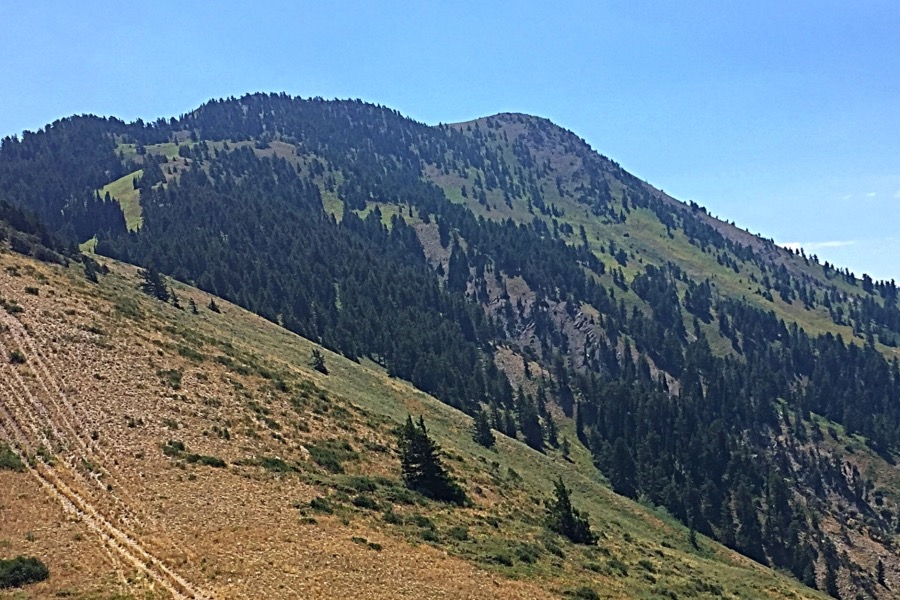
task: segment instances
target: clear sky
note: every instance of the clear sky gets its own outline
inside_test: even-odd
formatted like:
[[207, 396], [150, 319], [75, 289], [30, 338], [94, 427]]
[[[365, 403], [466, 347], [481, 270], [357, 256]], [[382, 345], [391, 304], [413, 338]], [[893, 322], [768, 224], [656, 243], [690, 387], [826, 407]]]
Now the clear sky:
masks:
[[630, 171], [679, 198], [697, 201], [719, 216], [782, 243], [799, 243], [826, 260], [878, 278], [900, 278], [900, 6], [896, 0], [749, 0], [541, 2], [170, 2], [35, 2], [6, 4], [0, 46], [0, 136], [18, 133], [75, 113], [114, 115], [124, 119], [168, 117], [187, 112], [207, 99], [260, 91], [284, 91], [296, 95], [362, 99], [383, 104], [426, 123], [461, 121], [506, 110], [543, 115], [570, 129]]

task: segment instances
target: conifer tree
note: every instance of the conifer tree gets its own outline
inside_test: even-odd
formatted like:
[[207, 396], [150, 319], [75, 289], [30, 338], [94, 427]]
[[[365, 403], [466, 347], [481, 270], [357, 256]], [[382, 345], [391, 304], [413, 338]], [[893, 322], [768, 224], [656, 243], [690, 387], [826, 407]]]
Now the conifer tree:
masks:
[[138, 274], [141, 279], [139, 287], [143, 292], [161, 301], [166, 302], [170, 301], [170, 293], [165, 281], [164, 277], [155, 267], [151, 266], [147, 268], [140, 270]]
[[586, 514], [574, 508], [571, 502], [570, 492], [560, 477], [555, 483], [554, 498], [547, 502], [546, 524], [550, 529], [566, 537], [574, 543], [590, 545], [596, 543], [597, 537], [591, 530]]
[[609, 478], [612, 487], [615, 492], [625, 496], [633, 498], [637, 496], [636, 481], [636, 465], [624, 440], [620, 436], [613, 446], [610, 459]]
[[401, 456], [402, 477], [407, 487], [435, 500], [462, 505], [468, 504], [469, 500], [464, 490], [451, 476], [442, 462], [440, 446], [428, 435], [423, 416], [415, 424], [409, 415], [398, 436], [398, 443]]
[[325, 359], [321, 352], [318, 348], [313, 348], [309, 365], [314, 369], [319, 372], [323, 374], [328, 375], [329, 372], [325, 363]]
[[491, 428], [487, 413], [482, 408], [474, 415], [473, 434], [473, 439], [479, 444], [485, 447], [490, 448], [494, 446], [496, 440]]

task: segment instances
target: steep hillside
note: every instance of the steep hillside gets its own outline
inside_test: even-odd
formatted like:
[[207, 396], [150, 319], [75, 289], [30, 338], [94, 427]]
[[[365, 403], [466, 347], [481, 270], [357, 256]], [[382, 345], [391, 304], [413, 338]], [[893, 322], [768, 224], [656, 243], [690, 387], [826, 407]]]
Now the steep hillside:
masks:
[[900, 313], [895, 282], [876, 282], [782, 248], [708, 215], [702, 207], [682, 204], [627, 173], [575, 135], [534, 116], [505, 114], [461, 124], [428, 127], [385, 108], [361, 103], [258, 94], [209, 102], [187, 115], [150, 124], [84, 117], [66, 119], [0, 146], [0, 199], [33, 211], [59, 236], [110, 257], [156, 270], [234, 303], [363, 365], [371, 365], [494, 427], [510, 445], [519, 443], [592, 479], [598, 468], [616, 493], [662, 509], [687, 527], [834, 595], [888, 597], [898, 560], [894, 546], [900, 503], [892, 462], [900, 443]]
[[[503, 436], [492, 451], [470, 441], [471, 418], [387, 375], [374, 364], [358, 364], [324, 350], [328, 376], [307, 365], [315, 345], [225, 301], [173, 282], [181, 309], [139, 293], [135, 267], [104, 260], [110, 271], [91, 284], [76, 263], [67, 268], [4, 252], [0, 256], [2, 411], [0, 430], [4, 445], [23, 458], [23, 470], [0, 469], [0, 542], [3, 556], [34, 555], [47, 563], [52, 577], [27, 589], [28, 597], [320, 598], [359, 595], [369, 598], [468, 597], [498, 594], [514, 598], [548, 598], [591, 588], [603, 597], [816, 597], [814, 593], [701, 537], [693, 547], [687, 530], [669, 518], [614, 495], [583, 463], [584, 455], [575, 450], [572, 462], [537, 452]], [[471, 508], [453, 508], [407, 491], [401, 483], [393, 431], [409, 413], [423, 416], [474, 501]], [[601, 541], [594, 547], [577, 546], [546, 530], [541, 515], [556, 475], [572, 488], [575, 504], [586, 511]]]

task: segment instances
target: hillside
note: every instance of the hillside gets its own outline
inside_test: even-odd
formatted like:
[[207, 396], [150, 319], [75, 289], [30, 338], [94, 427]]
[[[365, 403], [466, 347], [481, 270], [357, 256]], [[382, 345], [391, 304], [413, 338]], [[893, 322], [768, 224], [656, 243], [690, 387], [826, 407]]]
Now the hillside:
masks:
[[[89, 117], [65, 119], [0, 146], [0, 199], [33, 212], [67, 249], [76, 243], [111, 258], [156, 270], [234, 303], [395, 382], [406, 381], [455, 410], [488, 421], [504, 444], [523, 446], [587, 480], [605, 479], [616, 494], [653, 506], [688, 528], [835, 596], [887, 598], [900, 562], [893, 546], [900, 515], [900, 489], [892, 466], [900, 441], [900, 313], [895, 282], [880, 281], [783, 249], [639, 181], [573, 134], [535, 116], [504, 114], [455, 125], [425, 126], [386, 108], [355, 102], [257, 94], [208, 102], [189, 114], [148, 124]], [[533, 483], [547, 494], [555, 475], [550, 470]], [[27, 253], [33, 244], [11, 235], [12, 245]], [[464, 461], [482, 450], [459, 449]], [[469, 438], [460, 429], [452, 444]]]
[[[589, 586], [609, 598], [649, 597], [671, 591], [682, 597], [817, 597], [813, 593], [703, 538], [694, 550], [685, 529], [667, 517], [616, 496], [580, 465], [540, 453], [502, 436], [495, 451], [471, 442], [469, 417], [393, 378], [373, 364], [358, 364], [326, 351], [327, 377], [307, 366], [313, 344], [218, 298], [220, 313], [209, 311], [210, 296], [186, 285], [172, 285], [182, 304], [196, 303], [198, 315], [140, 294], [135, 268], [112, 261], [97, 285], [86, 280], [77, 264], [65, 269], [4, 252], [0, 282], [4, 305], [0, 342], [4, 356], [21, 352], [23, 363], [2, 362], [2, 437], [27, 459], [28, 471], [0, 470], [0, 536], [4, 555], [37, 554], [49, 565], [52, 579], [28, 589], [28, 597], [176, 597], [180, 598], [305, 597], [468, 597], [499, 593], [511, 598], [542, 598]], [[471, 509], [452, 509], [403, 490], [392, 432], [407, 414], [423, 415], [475, 502]], [[594, 548], [577, 547], [543, 528], [539, 502], [550, 494], [556, 474], [573, 487], [576, 504], [586, 510], [602, 541]], [[183, 443], [184, 452], [167, 452], [175, 441]]]

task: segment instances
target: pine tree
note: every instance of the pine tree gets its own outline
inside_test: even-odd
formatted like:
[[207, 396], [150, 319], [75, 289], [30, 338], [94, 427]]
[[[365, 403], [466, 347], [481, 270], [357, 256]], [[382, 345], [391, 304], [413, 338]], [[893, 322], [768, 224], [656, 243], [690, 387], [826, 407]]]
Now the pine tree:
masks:
[[762, 531], [759, 521], [755, 504], [748, 486], [742, 481], [738, 486], [734, 499], [736, 519], [738, 524], [736, 535], [736, 541], [737, 549], [745, 555], [763, 564], [767, 564], [766, 558], [763, 548]]
[[546, 524], [550, 529], [566, 537], [575, 543], [590, 545], [596, 543], [597, 537], [591, 530], [587, 516], [573, 507], [570, 496], [570, 492], [560, 477], [555, 483], [554, 498], [547, 502]]
[[609, 479], [613, 489], [617, 493], [632, 498], [636, 497], [637, 493], [636, 482], [636, 465], [626, 444], [623, 438], [619, 437], [616, 441], [612, 449], [612, 453], [609, 470]]
[[571, 449], [570, 443], [567, 437], [563, 437], [561, 445], [561, 450], [563, 458], [571, 462], [571, 455], [570, 457]]
[[440, 446], [429, 436], [422, 416], [415, 424], [409, 415], [399, 434], [398, 441], [401, 457], [401, 467], [403, 479], [407, 487], [435, 500], [462, 505], [468, 504], [469, 500], [464, 490], [451, 476], [442, 462]]
[[211, 311], [216, 313], [220, 313], [221, 311], [220, 309], [213, 298], [210, 298], [207, 308]]
[[329, 372], [325, 363], [325, 359], [321, 352], [318, 348], [313, 348], [309, 364], [312, 368], [321, 373], [327, 376]]
[[494, 446], [496, 440], [491, 428], [487, 413], [481, 408], [475, 415], [473, 429], [473, 439], [479, 444], [485, 447], [490, 448]]
[[536, 407], [530, 397], [525, 397], [520, 394], [520, 398], [518, 402], [519, 423], [524, 437], [525, 443], [532, 448], [539, 451], [543, 451], [544, 447], [544, 434]]
[[145, 269], [140, 270], [138, 274], [141, 279], [139, 287], [143, 292], [161, 301], [166, 302], [170, 301], [170, 293], [163, 276], [157, 269], [151, 266]]
[[880, 558], [877, 563], [876, 574], [877, 580], [880, 585], [886, 586], [885, 575], [885, 567], [883, 562]]

